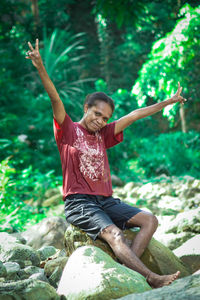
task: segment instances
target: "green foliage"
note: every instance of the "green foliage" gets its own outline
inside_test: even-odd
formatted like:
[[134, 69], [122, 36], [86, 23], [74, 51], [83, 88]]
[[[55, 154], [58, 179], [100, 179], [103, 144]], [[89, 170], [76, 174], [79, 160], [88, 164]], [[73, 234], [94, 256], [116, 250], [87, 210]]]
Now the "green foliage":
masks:
[[12, 164], [11, 158], [7, 158], [1, 162], [0, 167], [0, 190], [1, 194], [0, 201], [0, 208], [1, 212], [0, 217], [0, 230], [2, 231], [6, 230], [11, 231], [25, 230], [28, 226], [37, 222], [46, 217], [46, 210], [40, 206], [46, 190], [50, 188], [55, 187], [62, 182], [57, 179], [54, 175], [52, 170], [45, 174], [43, 174], [37, 169], [33, 169], [31, 165], [27, 169], [21, 170], [15, 169]]
[[[143, 177], [152, 177], [160, 175], [165, 174], [169, 176], [173, 176], [190, 175], [194, 177], [199, 178], [200, 166], [200, 155], [199, 151], [200, 143], [200, 134], [191, 130], [190, 132], [186, 133], [178, 132], [165, 134], [161, 134], [158, 136], [152, 136], [149, 138], [142, 138], [136, 142], [134, 147], [135, 151], [139, 153], [138, 157], [129, 162], [130, 167], [136, 172], [139, 167], [143, 172]], [[134, 163], [137, 162], [137, 165]]]
[[100, 12], [104, 18], [107, 18], [117, 23], [117, 25], [119, 28], [123, 25], [131, 25], [133, 26], [135, 22], [138, 18], [138, 15], [142, 13], [144, 9], [144, 2], [142, 1], [133, 1], [129, 0], [129, 1], [118, 0], [116, 6], [116, 1], [112, 0], [109, 1], [105, 0], [97, 0], [95, 5], [94, 12], [96, 13]]
[[[192, 111], [195, 106], [195, 102], [199, 102], [200, 96], [198, 87], [199, 83], [198, 80], [194, 80], [195, 75], [198, 71], [198, 66], [196, 62], [199, 61], [200, 31], [200, 7], [193, 8], [188, 5], [186, 5], [181, 9], [180, 14], [182, 17], [177, 23], [174, 29], [164, 37], [154, 43], [153, 47], [148, 59], [140, 71], [140, 75], [132, 89], [132, 94], [135, 95], [139, 106], [144, 106], [149, 99], [155, 101], [160, 101], [172, 96], [177, 91], [177, 83], [179, 80], [184, 88], [183, 90], [185, 97], [190, 99], [194, 102], [186, 104], [186, 107]], [[170, 119], [169, 120], [172, 127], [175, 121], [175, 116], [177, 112], [178, 105], [165, 108], [162, 114]]]

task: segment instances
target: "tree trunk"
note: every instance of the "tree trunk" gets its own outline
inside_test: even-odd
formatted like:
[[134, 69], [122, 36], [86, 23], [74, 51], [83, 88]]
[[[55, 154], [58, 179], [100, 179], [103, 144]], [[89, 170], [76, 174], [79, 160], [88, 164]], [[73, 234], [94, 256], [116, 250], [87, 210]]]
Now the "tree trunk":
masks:
[[32, 4], [31, 7], [34, 18], [34, 29], [35, 33], [37, 33], [39, 26], [39, 21], [40, 23], [39, 17], [39, 13], [38, 0], [31, 0]]
[[181, 122], [181, 126], [182, 132], [186, 133], [187, 132], [186, 123], [185, 115], [184, 106], [183, 104], [180, 104], [180, 109], [179, 110]]

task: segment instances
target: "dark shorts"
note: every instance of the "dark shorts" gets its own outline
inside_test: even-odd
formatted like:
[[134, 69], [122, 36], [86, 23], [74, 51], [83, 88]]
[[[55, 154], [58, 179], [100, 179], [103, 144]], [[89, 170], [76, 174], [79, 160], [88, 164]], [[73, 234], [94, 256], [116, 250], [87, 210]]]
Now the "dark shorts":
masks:
[[77, 226], [84, 231], [94, 240], [95, 240], [102, 230], [108, 226], [114, 224], [122, 230], [126, 230], [126, 222], [135, 215], [141, 211], [139, 208], [133, 207], [123, 202], [117, 198], [101, 196], [82, 194], [75, 194], [65, 197], [65, 214], [67, 222]]

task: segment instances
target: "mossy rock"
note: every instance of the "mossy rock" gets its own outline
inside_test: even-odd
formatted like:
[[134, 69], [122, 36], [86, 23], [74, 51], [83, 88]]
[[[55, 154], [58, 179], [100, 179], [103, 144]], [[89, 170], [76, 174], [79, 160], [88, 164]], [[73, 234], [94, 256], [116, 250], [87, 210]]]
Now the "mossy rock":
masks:
[[[143, 254], [141, 258], [142, 262], [152, 271], [156, 273], [161, 275], [175, 273], [178, 269], [181, 273], [181, 277], [190, 275], [190, 270], [183, 263], [179, 258], [175, 256], [173, 252], [165, 246], [156, 240], [153, 237], [147, 248]], [[102, 249], [105, 252], [111, 256], [114, 260], [119, 261], [115, 255], [109, 245], [105, 242], [97, 238], [94, 242], [85, 232], [84, 232], [77, 227], [70, 225], [67, 229], [65, 233], [65, 244], [67, 255], [69, 256], [79, 247], [87, 245], [92, 245]], [[124, 233], [127, 243], [131, 244], [135, 237], [137, 233], [131, 230], [125, 230]]]
[[97, 247], [91, 246], [83, 246], [74, 251], [74, 252], [70, 257], [64, 269], [57, 291], [61, 295], [65, 295], [68, 300], [73, 300], [77, 299], [82, 300], [88, 299], [93, 300], [98, 300], [102, 299], [107, 300], [114, 299], [133, 293], [141, 293], [152, 289], [147, 283], [145, 277], [138, 273], [116, 262], [106, 253]]

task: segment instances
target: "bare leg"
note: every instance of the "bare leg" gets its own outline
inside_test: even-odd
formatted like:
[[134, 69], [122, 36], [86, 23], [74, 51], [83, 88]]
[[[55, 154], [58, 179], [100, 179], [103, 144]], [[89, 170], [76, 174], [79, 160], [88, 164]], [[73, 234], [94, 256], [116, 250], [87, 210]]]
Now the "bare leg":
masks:
[[110, 246], [115, 254], [122, 263], [131, 269], [136, 271], [146, 277], [148, 282], [151, 286], [156, 288], [159, 287], [170, 284], [173, 281], [179, 276], [180, 272], [178, 270], [178, 272], [174, 274], [161, 276], [154, 273], [149, 270], [135, 254], [132, 250], [127, 244], [125, 240], [125, 238], [122, 232], [118, 227], [114, 225], [111, 225], [106, 228], [100, 233], [99, 237], [107, 241]]
[[135, 254], [139, 257], [141, 257], [141, 256], [148, 245], [153, 235], [156, 230], [158, 225], [158, 221], [156, 217], [150, 213], [144, 211], [139, 213], [130, 219], [127, 223], [127, 227], [136, 227], [134, 226], [140, 227], [140, 231], [137, 234], [133, 242], [132, 243], [131, 248]]

